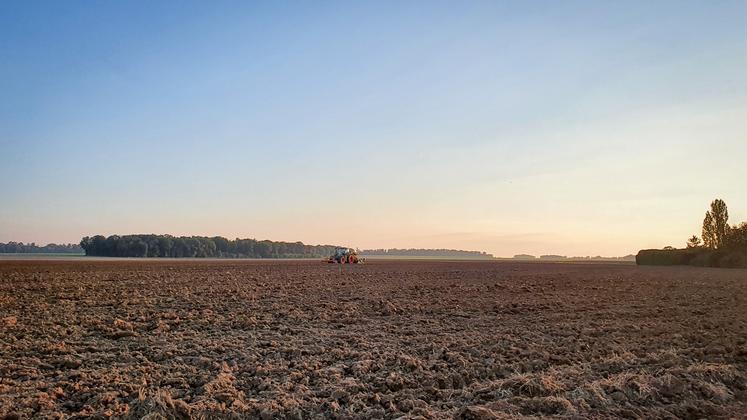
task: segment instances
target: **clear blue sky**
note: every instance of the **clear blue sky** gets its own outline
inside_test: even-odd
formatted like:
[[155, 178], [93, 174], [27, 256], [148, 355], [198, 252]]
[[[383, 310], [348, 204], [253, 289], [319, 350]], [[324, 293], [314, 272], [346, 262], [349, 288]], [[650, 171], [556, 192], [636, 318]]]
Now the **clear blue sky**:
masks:
[[573, 255], [625, 255], [644, 247], [681, 246], [698, 228], [710, 200], [719, 196], [728, 203], [733, 223], [747, 218], [747, 1], [572, 2], [22, 2], [0, 1], [0, 241], [77, 242], [83, 235], [145, 232], [251, 237], [368, 247], [442, 247], [485, 250], [499, 255], [557, 253]]

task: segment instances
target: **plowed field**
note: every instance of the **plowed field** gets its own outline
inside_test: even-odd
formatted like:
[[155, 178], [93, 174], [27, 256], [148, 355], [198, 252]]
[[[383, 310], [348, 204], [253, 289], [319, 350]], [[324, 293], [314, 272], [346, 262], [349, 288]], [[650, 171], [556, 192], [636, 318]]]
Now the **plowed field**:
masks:
[[120, 418], [207, 418], [224, 417], [299, 418], [322, 417], [357, 418], [496, 418], [529, 416], [747, 418], [747, 270], [703, 269], [691, 267], [640, 267], [618, 264], [556, 264], [489, 262], [377, 261], [358, 266], [340, 266], [304, 261], [100, 261], [83, 259], [76, 261], [0, 261], [0, 417], [33, 418], [115, 417]]

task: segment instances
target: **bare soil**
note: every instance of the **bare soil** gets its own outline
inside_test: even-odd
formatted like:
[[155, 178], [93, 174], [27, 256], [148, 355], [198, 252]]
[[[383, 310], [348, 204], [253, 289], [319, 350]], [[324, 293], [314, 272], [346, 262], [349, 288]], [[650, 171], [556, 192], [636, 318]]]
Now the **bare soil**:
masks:
[[376, 261], [366, 265], [341, 267], [308, 261], [5, 261], [0, 261], [0, 418], [38, 418], [114, 417], [121, 418], [315, 418], [500, 418], [529, 416], [665, 418], [747, 418], [747, 271], [685, 267], [637, 267], [633, 265], [415, 261]]

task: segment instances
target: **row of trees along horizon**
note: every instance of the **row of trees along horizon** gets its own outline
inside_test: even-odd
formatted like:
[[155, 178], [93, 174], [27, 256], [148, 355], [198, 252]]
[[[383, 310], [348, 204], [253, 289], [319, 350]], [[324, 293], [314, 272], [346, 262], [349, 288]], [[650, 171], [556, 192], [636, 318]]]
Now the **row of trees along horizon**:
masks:
[[306, 245], [301, 242], [289, 242], [251, 239], [240, 239], [230, 240], [224, 237], [182, 236], [178, 237], [169, 235], [143, 234], [134, 235], [113, 235], [106, 237], [99, 235], [91, 237], [84, 237], [79, 244], [88, 256], [127, 257], [161, 257], [184, 258], [312, 258], [328, 256], [335, 252], [336, 245]]
[[414, 249], [416, 248], [404, 249], [393, 248], [391, 249], [373, 249], [361, 250], [358, 252], [362, 255], [377, 256], [403, 256], [426, 257], [440, 257], [463, 258], [492, 259], [494, 255], [480, 251], [474, 251], [447, 249]]
[[689, 238], [684, 249], [668, 246], [661, 250], [641, 250], [636, 257], [637, 263], [643, 265], [692, 265], [714, 267], [739, 268], [747, 268], [747, 222], [743, 222], [737, 225], [730, 225], [727, 204], [722, 199], [715, 199], [706, 213], [702, 224], [701, 237], [694, 235]]
[[[178, 237], [167, 235], [145, 234], [141, 235], [114, 235], [106, 237], [100, 235], [82, 238], [80, 245], [88, 256], [126, 257], [223, 258], [317, 258], [332, 255], [338, 246], [332, 245], [306, 245], [301, 242], [290, 242], [248, 239], [229, 240], [223, 237], [182, 236]], [[492, 255], [477, 251], [467, 251], [443, 249], [375, 249], [357, 251], [362, 255], [407, 256], [435, 256], [492, 258]]]
[[[85, 254], [89, 256], [128, 257], [169, 257], [173, 258], [186, 257], [200, 258], [204, 257], [227, 258], [310, 258], [325, 257], [333, 254], [337, 245], [306, 245], [301, 242], [284, 242], [266, 240], [244, 239], [229, 240], [223, 237], [181, 236], [146, 234], [120, 235], [84, 237], [79, 244], [51, 244], [40, 246], [34, 243], [10, 242], [0, 244], [0, 253], [13, 254]], [[451, 249], [400, 249], [396, 248], [384, 249], [359, 249], [358, 254], [373, 256], [418, 256], [492, 259], [494, 255], [479, 251], [470, 251]]]
[[40, 246], [34, 243], [27, 243], [11, 241], [7, 243], [0, 243], [0, 253], [15, 254], [33, 254], [37, 253], [42, 254], [79, 254], [84, 252], [79, 244], [58, 244], [52, 243], [42, 246]]

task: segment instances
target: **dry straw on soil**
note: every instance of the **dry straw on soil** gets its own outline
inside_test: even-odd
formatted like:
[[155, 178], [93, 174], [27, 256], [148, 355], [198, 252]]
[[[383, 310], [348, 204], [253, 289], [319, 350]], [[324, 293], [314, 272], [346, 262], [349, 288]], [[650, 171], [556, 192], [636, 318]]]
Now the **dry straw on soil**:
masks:
[[618, 265], [493, 263], [489, 262], [379, 261], [362, 266], [338, 268], [312, 262], [172, 261], [120, 261], [84, 262], [2, 261], [0, 269], [0, 414], [19, 417], [226, 418], [510, 418], [526, 416], [675, 418], [747, 418], [747, 271], [684, 267], [642, 267]]

